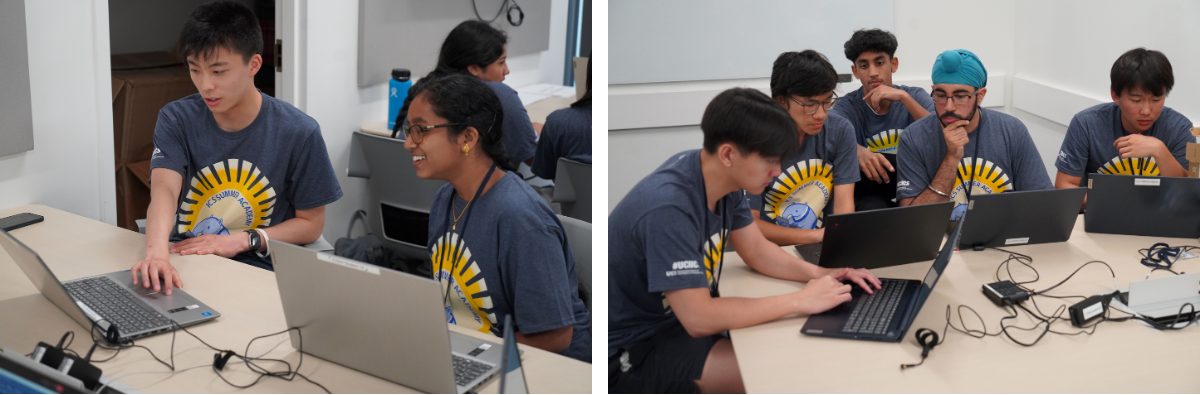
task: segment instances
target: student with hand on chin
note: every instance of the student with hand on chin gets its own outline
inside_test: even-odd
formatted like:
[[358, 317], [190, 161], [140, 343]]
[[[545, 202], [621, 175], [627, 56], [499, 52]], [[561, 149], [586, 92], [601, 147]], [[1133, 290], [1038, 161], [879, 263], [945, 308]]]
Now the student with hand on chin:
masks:
[[1190, 132], [1193, 123], [1178, 112], [1164, 105], [1174, 83], [1172, 66], [1166, 56], [1158, 51], [1136, 48], [1125, 53], [1114, 62], [1110, 74], [1110, 93], [1113, 102], [1100, 104], [1080, 112], [1072, 118], [1055, 164], [1057, 169], [1055, 188], [1074, 188], [1086, 185], [1088, 173], [1184, 177], [1189, 163], [1186, 157], [1187, 143], [1195, 141]]

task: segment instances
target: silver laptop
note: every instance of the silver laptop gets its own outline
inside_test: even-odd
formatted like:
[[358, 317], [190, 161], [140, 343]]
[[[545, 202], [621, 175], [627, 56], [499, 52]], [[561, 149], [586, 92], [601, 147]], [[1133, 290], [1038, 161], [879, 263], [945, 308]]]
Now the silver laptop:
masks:
[[520, 358], [520, 354], [514, 334], [511, 315], [506, 315], [503, 334], [504, 341], [503, 356], [500, 371], [500, 394], [529, 394], [528, 389]]
[[115, 272], [68, 281], [60, 282], [40, 257], [32, 250], [6, 232], [0, 229], [0, 246], [6, 251], [44, 296], [82, 326], [91, 330], [94, 326], [106, 334], [111, 324], [116, 324], [121, 341], [125, 341], [171, 331], [176, 323], [181, 326], [188, 326], [215, 319], [220, 316], [218, 312], [189, 295], [181, 289], [176, 288], [170, 296], [133, 284], [129, 270]]
[[464, 393], [475, 388], [498, 372], [503, 348], [498, 344], [449, 331], [442, 299], [442, 286], [436, 281], [320, 252], [316, 252], [272, 239], [270, 243], [278, 286], [288, 327], [301, 327], [301, 336], [291, 336], [293, 347], [314, 356], [425, 392], [436, 393]]
[[[1151, 318], [1173, 317], [1181, 313], [1188, 315], [1200, 310], [1200, 295], [1197, 290], [1200, 285], [1200, 272], [1189, 273], [1147, 280], [1130, 282], [1128, 307], [1141, 315]], [[1189, 302], [1191, 307], [1185, 307]]]

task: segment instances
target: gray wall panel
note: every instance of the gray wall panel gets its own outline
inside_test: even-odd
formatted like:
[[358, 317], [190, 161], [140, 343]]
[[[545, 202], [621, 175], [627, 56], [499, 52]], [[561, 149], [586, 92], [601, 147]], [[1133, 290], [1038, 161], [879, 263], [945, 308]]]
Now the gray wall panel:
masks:
[[34, 146], [32, 126], [32, 109], [27, 38], [24, 1], [0, 1], [0, 72], [0, 117], [0, 157], [32, 150]]

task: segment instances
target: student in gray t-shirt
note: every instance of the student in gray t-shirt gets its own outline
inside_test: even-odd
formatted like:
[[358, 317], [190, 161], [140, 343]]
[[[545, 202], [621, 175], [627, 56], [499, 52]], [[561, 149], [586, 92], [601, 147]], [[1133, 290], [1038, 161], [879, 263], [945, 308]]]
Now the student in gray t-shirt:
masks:
[[1055, 182], [1055, 188], [1073, 188], [1085, 185], [1090, 173], [1185, 177], [1188, 165], [1186, 155], [1187, 143], [1196, 140], [1190, 133], [1193, 123], [1181, 114], [1165, 106], [1165, 100], [1173, 86], [1173, 77], [1170, 62], [1161, 52], [1138, 48], [1126, 52], [1114, 63], [1110, 75], [1110, 91], [1113, 102], [1096, 105], [1077, 114], [1072, 118], [1055, 164], [1058, 170]]
[[[730, 340], [721, 336], [721, 332], [767, 322], [792, 314], [816, 314], [849, 300], [851, 286], [838, 282], [845, 279], [873, 292], [879, 287], [878, 278], [865, 269], [825, 269], [799, 259], [766, 240], [752, 223], [744, 192], [761, 192], [780, 171], [778, 160], [798, 145], [795, 123], [780, 105], [755, 89], [735, 88], [719, 94], [707, 107], [700, 125], [704, 135], [704, 149], [680, 152], [642, 180], [615, 207], [609, 217], [609, 318], [608, 323], [609, 389], [610, 393], [745, 393]], [[720, 276], [726, 244], [732, 244], [741, 259], [755, 271], [777, 278], [809, 282], [798, 292], [764, 298], [720, 298]]]
[[951, 219], [956, 221], [966, 210], [969, 199], [973, 195], [1013, 191], [1040, 190], [1053, 188], [1038, 152], [1025, 126], [1013, 116], [979, 107], [986, 93], [986, 71], [976, 56], [969, 51], [958, 49], [943, 52], [934, 64], [933, 87], [936, 115], [923, 118], [911, 124], [901, 138], [898, 159], [897, 199], [901, 206], [951, 201], [958, 202]]
[[833, 92], [837, 84], [837, 73], [824, 56], [812, 49], [801, 52], [786, 52], [778, 56], [774, 64], [771, 77], [772, 96], [788, 113], [796, 124], [801, 143], [796, 155], [785, 157], [781, 165], [782, 172], [771, 182], [762, 194], [752, 194], [747, 197], [759, 228], [767, 239], [779, 245], [807, 244], [821, 242], [824, 234], [824, 220], [827, 215], [854, 212], [854, 187], [859, 178], [853, 128], [844, 118], [830, 115], [829, 111], [840, 101]]
[[[198, 7], [186, 21], [178, 43], [199, 92], [168, 104], [160, 112], [154, 135], [155, 150], [151, 160], [151, 201], [147, 212], [146, 257], [131, 268], [134, 283], [171, 293], [173, 287], [182, 287], [182, 280], [169, 260], [169, 254], [213, 254], [269, 270], [273, 267], [266, 241], [277, 240], [299, 245], [312, 243], [322, 235], [326, 206], [342, 196], [318, 123], [291, 105], [259, 92], [252, 83], [262, 64], [262, 31], [252, 10], [238, 2], [209, 2]], [[168, 248], [168, 240], [178, 242]]]
[[934, 111], [934, 105], [928, 93], [920, 88], [892, 84], [892, 76], [899, 68], [899, 58], [894, 57], [898, 44], [896, 37], [889, 32], [878, 29], [857, 30], [844, 45], [844, 54], [852, 63], [852, 73], [863, 86], [843, 96], [838, 105], [831, 109], [831, 114], [846, 118], [854, 127], [856, 134], [858, 164], [861, 170], [861, 180], [855, 184], [855, 210], [860, 211], [896, 206], [895, 199], [896, 184], [895, 169], [899, 140], [905, 129], [916, 120], [924, 117]]

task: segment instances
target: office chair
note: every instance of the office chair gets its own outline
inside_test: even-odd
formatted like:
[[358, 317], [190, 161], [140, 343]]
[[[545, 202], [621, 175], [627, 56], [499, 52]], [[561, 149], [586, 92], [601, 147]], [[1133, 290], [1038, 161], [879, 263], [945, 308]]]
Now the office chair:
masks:
[[447, 182], [440, 180], [427, 180], [418, 178], [412, 165], [412, 153], [403, 147], [403, 140], [355, 131], [352, 136], [350, 163], [347, 176], [368, 179], [367, 227], [384, 245], [395, 251], [404, 259], [429, 260], [428, 239], [429, 211], [436, 191]]
[[591, 242], [591, 224], [578, 219], [558, 215], [569, 243], [574, 260], [579, 290], [587, 308], [591, 312], [592, 279]]
[[552, 202], [559, 203], [561, 208], [561, 214], [590, 223], [591, 219], [592, 195], [592, 180], [591, 165], [564, 158], [560, 158], [557, 164], [554, 189], [552, 198]]

